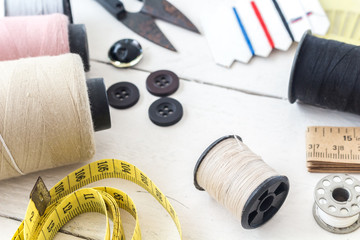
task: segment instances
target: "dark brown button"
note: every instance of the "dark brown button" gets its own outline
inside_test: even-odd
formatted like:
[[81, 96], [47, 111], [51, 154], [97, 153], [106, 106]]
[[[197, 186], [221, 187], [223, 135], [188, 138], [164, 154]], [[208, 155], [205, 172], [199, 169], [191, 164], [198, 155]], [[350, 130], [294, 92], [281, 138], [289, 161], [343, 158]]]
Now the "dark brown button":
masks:
[[129, 82], [118, 82], [108, 88], [107, 92], [109, 104], [111, 106], [118, 109], [126, 109], [131, 107], [137, 103], [139, 99], [140, 94], [138, 88], [133, 84]]
[[174, 73], [170, 71], [166, 70], [160, 70], [155, 72], [154, 72], [149, 75], [146, 81], [146, 86], [148, 91], [152, 94], [156, 96], [167, 96], [173, 93], [178, 89], [179, 85], [179, 80], [178, 76]]
[[172, 98], [164, 97], [166, 98], [161, 98], [152, 103], [150, 107], [149, 108], [148, 112], [150, 120], [156, 125], [165, 127], [166, 126], [170, 126], [175, 124], [180, 121], [183, 115], [183, 109], [181, 104], [176, 100]]

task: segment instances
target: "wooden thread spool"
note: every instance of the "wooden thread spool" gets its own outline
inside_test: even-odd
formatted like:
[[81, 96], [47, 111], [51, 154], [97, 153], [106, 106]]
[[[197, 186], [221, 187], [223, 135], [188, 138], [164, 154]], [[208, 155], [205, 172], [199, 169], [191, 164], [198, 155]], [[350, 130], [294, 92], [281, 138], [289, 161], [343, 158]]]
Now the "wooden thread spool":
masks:
[[110, 117], [105, 86], [102, 79], [91, 79], [86, 82], [82, 64], [80, 57], [74, 53], [51, 57], [26, 58], [18, 60], [0, 62], [0, 180], [45, 169], [61, 166], [91, 159], [95, 152], [94, 137], [94, 131], [110, 128]]
[[212, 197], [240, 219], [242, 226], [246, 229], [252, 229], [260, 226], [272, 218], [280, 208], [286, 199], [289, 189], [289, 182], [287, 176], [281, 176], [272, 169], [258, 156], [253, 153], [242, 141], [240, 137], [232, 135], [220, 138], [208, 147], [200, 157], [195, 167], [194, 174], [194, 184], [197, 189], [207, 191]]

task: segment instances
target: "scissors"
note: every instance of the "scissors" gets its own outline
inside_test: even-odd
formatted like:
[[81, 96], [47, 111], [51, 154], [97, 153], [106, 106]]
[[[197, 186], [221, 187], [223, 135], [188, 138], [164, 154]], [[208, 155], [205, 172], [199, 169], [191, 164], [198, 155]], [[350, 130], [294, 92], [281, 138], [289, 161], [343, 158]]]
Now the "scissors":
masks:
[[141, 10], [135, 13], [126, 11], [123, 3], [119, 0], [95, 0], [101, 5], [112, 15], [126, 26], [141, 36], [163, 47], [176, 52], [175, 48], [158, 27], [155, 22], [156, 17], [157, 18], [197, 33], [200, 33], [194, 24], [172, 4], [165, 0], [143, 0], [144, 4]]

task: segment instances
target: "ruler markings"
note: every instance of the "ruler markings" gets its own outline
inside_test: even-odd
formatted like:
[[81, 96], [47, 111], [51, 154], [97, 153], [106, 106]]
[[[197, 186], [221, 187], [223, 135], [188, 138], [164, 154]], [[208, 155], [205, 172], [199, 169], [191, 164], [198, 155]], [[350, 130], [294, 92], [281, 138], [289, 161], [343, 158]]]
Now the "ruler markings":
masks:
[[356, 132], [354, 127], [353, 129], [353, 135], [356, 140]]
[[314, 172], [320, 172], [333, 171], [344, 172], [346, 168], [352, 170], [350, 171], [360, 172], [360, 168], [355, 166], [360, 164], [360, 156], [359, 152], [360, 146], [360, 140], [356, 136], [360, 128], [346, 127], [325, 127], [316, 126], [312, 127], [308, 127], [306, 134], [307, 158], [309, 171]]

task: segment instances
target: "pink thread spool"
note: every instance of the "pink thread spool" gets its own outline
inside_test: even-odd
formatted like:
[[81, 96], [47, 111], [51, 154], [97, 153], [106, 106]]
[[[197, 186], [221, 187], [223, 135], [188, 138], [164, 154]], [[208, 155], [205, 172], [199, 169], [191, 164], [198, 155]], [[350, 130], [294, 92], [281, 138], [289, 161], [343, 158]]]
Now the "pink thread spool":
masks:
[[81, 55], [85, 71], [89, 71], [89, 58], [87, 38], [85, 26], [81, 24], [69, 24], [68, 17], [62, 14], [50, 14], [52, 15], [32, 16], [6, 17], [0, 19], [0, 61], [4, 61], [30, 57], [43, 56], [55, 56], [71, 52]]

